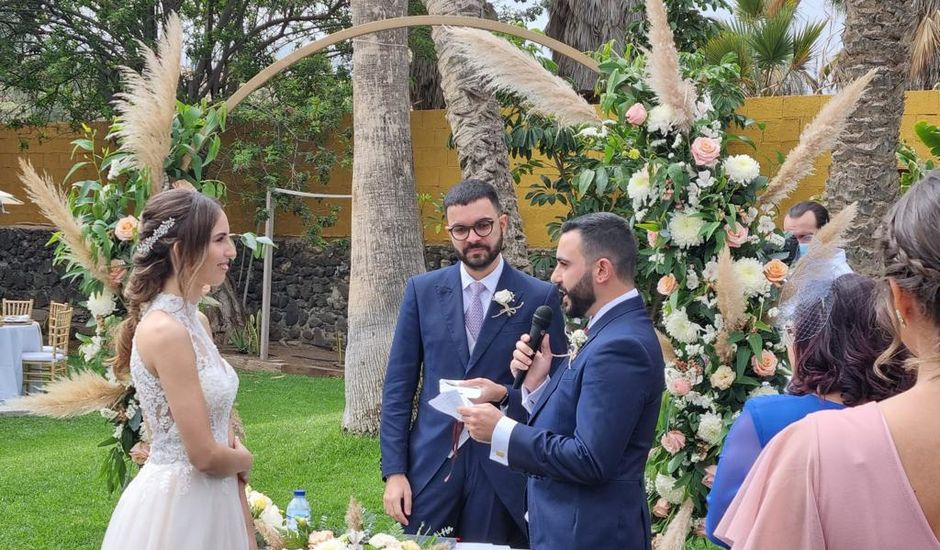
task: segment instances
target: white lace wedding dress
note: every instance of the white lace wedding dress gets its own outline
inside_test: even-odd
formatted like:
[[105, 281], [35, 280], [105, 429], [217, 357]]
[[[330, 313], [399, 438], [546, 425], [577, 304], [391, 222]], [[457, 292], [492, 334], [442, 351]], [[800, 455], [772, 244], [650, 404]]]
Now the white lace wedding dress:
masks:
[[[102, 544], [102, 550], [207, 550], [211, 549], [240, 550], [248, 548], [245, 520], [240, 503], [236, 476], [212, 477], [197, 470], [190, 462], [159, 380], [144, 367], [135, 344], [132, 351], [130, 371], [145, 418], [153, 435], [149, 459], [123, 493], [113, 514]], [[197, 316], [196, 307], [177, 296], [161, 293], [150, 305], [144, 316], [156, 311], [164, 311], [182, 323], [191, 335], [197, 361], [198, 377], [208, 408], [211, 431], [216, 441], [227, 445], [231, 409], [238, 389], [238, 378], [231, 366], [223, 359]]]

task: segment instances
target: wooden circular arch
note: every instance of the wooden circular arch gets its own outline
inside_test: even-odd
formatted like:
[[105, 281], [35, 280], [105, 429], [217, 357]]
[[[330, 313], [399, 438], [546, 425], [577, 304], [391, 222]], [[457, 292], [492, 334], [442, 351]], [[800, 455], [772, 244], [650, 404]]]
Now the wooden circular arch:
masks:
[[592, 58], [564, 43], [544, 35], [525, 29], [496, 21], [464, 16], [409, 16], [380, 20], [348, 28], [321, 38], [294, 51], [268, 66], [239, 88], [225, 103], [227, 110], [231, 111], [250, 94], [262, 86], [273, 77], [303, 58], [337, 43], [364, 35], [382, 31], [419, 26], [459, 26], [476, 28], [493, 32], [499, 32], [528, 40], [549, 48], [574, 60], [599, 73], [598, 65]]

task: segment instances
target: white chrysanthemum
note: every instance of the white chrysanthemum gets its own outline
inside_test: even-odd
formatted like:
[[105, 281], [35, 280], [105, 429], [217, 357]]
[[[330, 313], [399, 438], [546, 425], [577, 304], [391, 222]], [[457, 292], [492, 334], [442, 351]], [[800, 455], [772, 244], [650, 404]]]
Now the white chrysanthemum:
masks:
[[394, 550], [402, 548], [400, 542], [393, 536], [383, 533], [379, 533], [369, 538], [368, 544], [378, 549], [387, 549]]
[[736, 377], [736, 372], [727, 366], [722, 365], [711, 375], [710, 380], [712, 386], [719, 390], [725, 390], [731, 387]]
[[673, 243], [680, 248], [687, 248], [701, 244], [705, 238], [701, 234], [701, 230], [706, 223], [699, 217], [689, 213], [679, 212], [672, 216], [668, 226], [671, 237]]
[[93, 317], [106, 317], [115, 311], [116, 306], [113, 294], [107, 289], [102, 292], [93, 294], [87, 299], [86, 307]]
[[760, 165], [756, 160], [747, 155], [735, 155], [727, 158], [723, 164], [726, 173], [731, 181], [742, 184], [749, 183], [760, 175]]
[[742, 258], [734, 262], [734, 270], [742, 286], [745, 296], [750, 297], [766, 293], [770, 290], [771, 285], [764, 274], [763, 265], [760, 261], [754, 258]]
[[658, 105], [649, 110], [646, 124], [649, 132], [658, 132], [665, 134], [673, 128], [675, 114], [673, 109], [667, 105]]
[[684, 309], [678, 309], [667, 316], [665, 323], [665, 327], [668, 334], [680, 342], [688, 344], [695, 342], [698, 338], [699, 332], [703, 329], [699, 325], [690, 321], [686, 312]]
[[648, 165], [632, 174], [628, 182], [627, 189], [627, 193], [630, 199], [636, 204], [641, 204], [648, 200], [651, 195], [652, 188], [651, 186], [649, 169]]
[[749, 394], [749, 398], [752, 398], [767, 395], [778, 395], [779, 393], [775, 388], [771, 386], [765, 381], [761, 386], [754, 388]]
[[657, 493], [669, 502], [673, 504], [680, 504], [686, 495], [682, 487], [676, 487], [677, 480], [669, 476], [658, 474], [655, 481], [655, 488]]
[[700, 416], [699, 421], [699, 425], [696, 434], [699, 439], [712, 445], [716, 445], [721, 441], [723, 428], [722, 417], [714, 413], [709, 412]]

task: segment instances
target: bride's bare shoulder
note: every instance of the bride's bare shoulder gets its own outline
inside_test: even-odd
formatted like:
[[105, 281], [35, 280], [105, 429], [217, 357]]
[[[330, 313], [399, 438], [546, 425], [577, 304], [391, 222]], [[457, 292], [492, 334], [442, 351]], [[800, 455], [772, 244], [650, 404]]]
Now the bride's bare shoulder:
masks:
[[143, 357], [156, 352], [162, 354], [171, 353], [175, 350], [186, 349], [191, 340], [187, 329], [181, 322], [163, 311], [153, 311], [138, 323], [134, 337], [139, 351]]

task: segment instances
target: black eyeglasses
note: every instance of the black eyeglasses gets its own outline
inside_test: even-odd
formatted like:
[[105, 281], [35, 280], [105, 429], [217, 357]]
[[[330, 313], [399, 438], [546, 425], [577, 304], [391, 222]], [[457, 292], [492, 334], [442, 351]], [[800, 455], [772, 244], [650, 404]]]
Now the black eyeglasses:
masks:
[[451, 236], [456, 240], [461, 241], [465, 240], [469, 237], [471, 229], [480, 237], [485, 237], [492, 233], [495, 221], [486, 217], [476, 222], [472, 226], [456, 225], [448, 227], [447, 229]]

